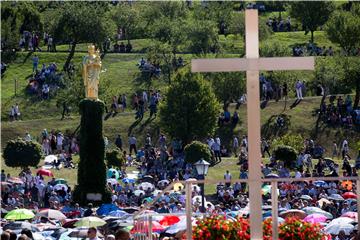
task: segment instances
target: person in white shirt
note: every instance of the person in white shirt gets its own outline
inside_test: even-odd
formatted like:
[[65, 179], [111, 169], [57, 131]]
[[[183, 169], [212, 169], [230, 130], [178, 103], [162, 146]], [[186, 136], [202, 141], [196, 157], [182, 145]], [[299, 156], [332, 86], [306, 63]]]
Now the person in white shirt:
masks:
[[214, 142], [215, 142], [213, 138], [210, 137], [207, 141], [207, 143], [210, 150], [212, 146]]
[[27, 132], [26, 133], [24, 139], [26, 141], [31, 141], [32, 139], [31, 135]]
[[[226, 173], [224, 175], [224, 180], [226, 181], [230, 181], [232, 178], [232, 176], [230, 172], [228, 171], [230, 170], [226, 170]], [[226, 185], [226, 187], [230, 187], [231, 186], [231, 182], [227, 182]]]
[[64, 138], [61, 132], [58, 133], [60, 134], [58, 134], [56, 139], [57, 143], [57, 149], [60, 153], [61, 152]]
[[20, 111], [18, 103], [16, 103], [14, 110], [15, 115], [14, 113], [15, 120], [19, 120], [20, 118]]
[[235, 157], [237, 157], [237, 153], [239, 146], [239, 141], [237, 137], [235, 136], [234, 135], [233, 142], [233, 150]]
[[129, 143], [129, 152], [130, 156], [132, 154], [132, 150], [134, 150], [135, 155], [137, 153], [137, 149], [136, 146], [137, 140], [133, 134], [129, 139], [128, 141]]

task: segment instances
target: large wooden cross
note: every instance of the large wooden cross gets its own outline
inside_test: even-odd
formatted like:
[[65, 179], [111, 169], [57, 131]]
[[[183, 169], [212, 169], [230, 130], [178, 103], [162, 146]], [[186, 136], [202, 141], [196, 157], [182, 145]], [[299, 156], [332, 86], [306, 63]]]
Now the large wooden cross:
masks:
[[260, 129], [260, 101], [259, 78], [259, 70], [314, 70], [314, 57], [287, 57], [259, 58], [259, 48], [258, 11], [254, 9], [246, 9], [245, 14], [246, 56], [246, 58], [207, 59], [192, 59], [192, 72], [221, 72], [246, 71], [247, 87], [247, 112], [248, 136], [249, 184], [250, 216], [251, 239], [262, 240], [262, 202], [261, 183], [262, 174], [261, 170]]

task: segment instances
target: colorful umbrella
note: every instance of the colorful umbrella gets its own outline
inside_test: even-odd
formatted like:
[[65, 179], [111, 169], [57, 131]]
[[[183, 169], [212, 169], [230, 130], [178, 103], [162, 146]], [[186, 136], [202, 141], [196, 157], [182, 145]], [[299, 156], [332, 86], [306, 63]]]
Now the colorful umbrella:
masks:
[[357, 222], [358, 220], [358, 216], [357, 212], [353, 212], [349, 211], [351, 212], [347, 212], [341, 215], [341, 217], [345, 217], [353, 219]]
[[356, 199], [357, 197], [357, 195], [355, 193], [351, 192], [347, 192], [345, 193], [341, 196], [345, 199], [350, 199], [348, 198], [352, 199]]
[[180, 218], [176, 216], [170, 215], [168, 216], [164, 216], [159, 222], [163, 227], [164, 225], [164, 227], [173, 225], [179, 222], [180, 220]]
[[303, 220], [307, 222], [315, 224], [315, 223], [319, 223], [326, 222], [327, 218], [327, 217], [321, 214], [313, 213], [315, 214], [311, 214], [305, 217]]
[[102, 204], [97, 210], [97, 212], [96, 210], [97, 215], [101, 216], [103, 215], [107, 215], [111, 212], [115, 211], [120, 210], [120, 208], [113, 204]]
[[24, 184], [24, 183], [20, 178], [16, 177], [12, 177], [7, 180], [9, 183], [20, 184]]
[[176, 183], [173, 185], [173, 189], [176, 191], [181, 191], [184, 187], [184, 185], [180, 183]]
[[123, 181], [121, 182], [126, 183], [135, 183], [135, 179], [127, 178], [125, 178], [121, 180]]
[[40, 169], [36, 172], [42, 176], [46, 176], [53, 177], [54, 176], [52, 172], [49, 170], [44, 169]]
[[323, 215], [329, 219], [332, 219], [333, 217], [333, 215], [332, 214], [321, 209], [317, 207], [306, 207], [302, 209], [305, 213], [309, 215], [315, 213], [317, 213]]
[[105, 221], [97, 217], [84, 217], [74, 224], [74, 226], [79, 227], [97, 227], [105, 225], [106, 223]]
[[41, 211], [36, 215], [44, 217], [51, 219], [60, 220], [66, 219], [66, 216], [64, 214], [57, 210], [49, 209], [44, 210]]
[[115, 168], [110, 168], [107, 172], [107, 178], [113, 178], [111, 177], [115, 176], [115, 179], [119, 179], [120, 178], [120, 174], [119, 174], [118, 170], [114, 169]]
[[16, 209], [7, 213], [5, 217], [6, 220], [22, 220], [31, 219], [35, 217], [35, 214], [31, 211], [27, 209]]
[[[149, 229], [149, 221], [137, 221], [137, 223], [136, 223], [131, 231], [132, 234], [137, 233], [148, 233]], [[152, 232], [162, 232], [165, 228], [159, 223], [155, 221], [152, 221]]]
[[55, 184], [67, 184], [67, 181], [65, 179], [61, 178], [55, 180]]

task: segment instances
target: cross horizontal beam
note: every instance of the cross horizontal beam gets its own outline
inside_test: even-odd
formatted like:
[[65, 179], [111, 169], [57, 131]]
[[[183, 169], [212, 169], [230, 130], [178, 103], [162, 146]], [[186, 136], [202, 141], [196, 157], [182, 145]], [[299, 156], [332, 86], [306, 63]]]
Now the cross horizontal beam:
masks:
[[192, 72], [223, 72], [246, 71], [257, 71], [261, 70], [265, 71], [288, 70], [314, 70], [315, 58], [313, 57], [273, 57], [269, 58], [248, 59], [244, 58], [228, 58], [206, 59], [192, 59]]

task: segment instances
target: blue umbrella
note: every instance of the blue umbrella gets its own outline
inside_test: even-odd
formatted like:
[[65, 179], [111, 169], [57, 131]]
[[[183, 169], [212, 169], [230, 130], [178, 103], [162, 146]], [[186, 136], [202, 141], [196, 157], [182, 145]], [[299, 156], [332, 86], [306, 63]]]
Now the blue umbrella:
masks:
[[111, 216], [116, 217], [122, 217], [126, 215], [130, 215], [126, 212], [121, 210], [114, 210], [116, 211], [112, 211], [107, 215]]
[[116, 206], [117, 205], [111, 204], [104, 204], [102, 205], [97, 209], [96, 214], [100, 216], [104, 215], [108, 215], [109, 213], [113, 211], [119, 210], [121, 209]]
[[314, 184], [316, 187], [322, 187], [327, 185], [328, 184], [324, 181], [320, 180], [319, 181], [315, 181]]
[[123, 181], [121, 182], [126, 183], [135, 183], [135, 179], [125, 178], [121, 180]]
[[263, 218], [266, 218], [272, 216], [272, 212], [270, 211], [263, 211], [263, 215], [262, 213]]
[[115, 178], [118, 179], [120, 178], [120, 174], [119, 174], [118, 170], [114, 169], [115, 168], [110, 168], [107, 172], [107, 178], [113, 178], [111, 177], [115, 175]]

